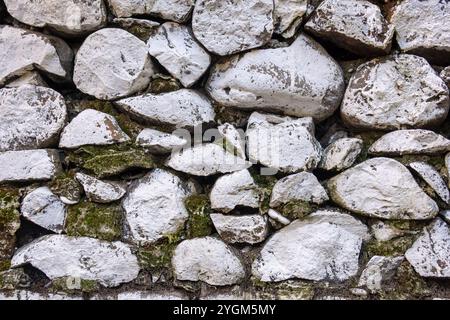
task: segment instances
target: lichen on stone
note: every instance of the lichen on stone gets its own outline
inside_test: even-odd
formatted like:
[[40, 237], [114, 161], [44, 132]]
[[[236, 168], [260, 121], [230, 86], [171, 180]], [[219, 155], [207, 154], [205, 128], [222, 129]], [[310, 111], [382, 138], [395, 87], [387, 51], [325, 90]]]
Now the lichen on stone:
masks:
[[0, 270], [4, 270], [8, 269], [10, 264], [9, 260], [13, 253], [16, 239], [15, 234], [20, 226], [20, 214], [19, 210], [20, 202], [20, 193], [18, 189], [6, 188], [0, 188]]
[[311, 213], [317, 210], [320, 207], [316, 204], [307, 202], [308, 201], [295, 200], [284, 204], [275, 209], [279, 212], [284, 216], [292, 220], [298, 219], [302, 218]]
[[51, 283], [50, 291], [56, 292], [62, 292], [72, 294], [79, 292], [88, 293], [92, 293], [98, 291], [101, 287], [97, 281], [93, 280], [82, 279], [74, 277], [61, 277], [63, 278], [54, 279]]
[[187, 223], [186, 230], [186, 237], [190, 239], [192, 238], [208, 236], [212, 233], [213, 227], [211, 219], [210, 220], [211, 206], [210, 201], [208, 195], [193, 195], [185, 199], [186, 210], [187, 208], [189, 215]]
[[83, 192], [82, 186], [79, 183], [75, 178], [75, 173], [71, 171], [67, 172], [62, 172], [54, 178], [49, 182], [49, 187], [51, 191], [59, 197], [63, 197], [70, 201], [78, 202]]

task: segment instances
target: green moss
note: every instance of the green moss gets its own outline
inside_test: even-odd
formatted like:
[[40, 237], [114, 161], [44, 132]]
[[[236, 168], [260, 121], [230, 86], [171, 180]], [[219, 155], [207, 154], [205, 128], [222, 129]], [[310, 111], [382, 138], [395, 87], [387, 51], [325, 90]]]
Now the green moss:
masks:
[[169, 241], [165, 241], [162, 243], [157, 245], [146, 247], [142, 247], [138, 249], [137, 253], [138, 259], [140, 263], [142, 269], [148, 270], [152, 270], [170, 267], [171, 263], [171, 259], [175, 248], [177, 243], [170, 243]]
[[251, 168], [249, 171], [258, 187], [258, 191], [260, 194], [261, 203], [260, 204], [260, 212], [265, 214], [269, 210], [270, 206], [269, 206], [272, 190], [277, 181], [276, 176], [262, 175], [258, 174], [257, 171], [258, 169]]
[[19, 229], [20, 225], [20, 215], [19, 211], [20, 203], [20, 195], [19, 190], [6, 188], [2, 188], [0, 191], [0, 259], [9, 259], [14, 250], [15, 240], [15, 232]]
[[73, 293], [81, 291], [81, 292], [90, 293], [98, 291], [100, 289], [100, 285], [94, 280], [90, 280], [68, 277], [64, 277], [53, 280], [51, 286], [51, 291], [58, 292]]
[[53, 180], [49, 183], [49, 187], [53, 193], [61, 197], [64, 197], [71, 201], [75, 201], [76, 203], [80, 199], [83, 192], [83, 188], [75, 178], [74, 176], [74, 172], [64, 172], [52, 179]]
[[69, 236], [84, 236], [96, 238], [109, 241], [118, 240], [122, 233], [122, 211], [119, 205], [112, 205], [98, 204], [90, 202], [82, 202], [79, 204], [69, 207], [66, 220], [66, 231]]
[[380, 241], [374, 240], [366, 244], [366, 252], [369, 257], [376, 255], [385, 256], [403, 255], [412, 245], [414, 242], [416, 237], [411, 235], [407, 235], [409, 236], [404, 236], [387, 241]]
[[2, 260], [0, 258], [0, 271], [4, 271], [10, 269], [11, 265], [11, 261], [6, 259]]
[[304, 201], [298, 200], [294, 201], [291, 201], [276, 208], [278, 212], [279, 212], [284, 216], [293, 220], [305, 217], [307, 215], [317, 210], [319, 206], [315, 204]]
[[185, 204], [187, 209], [189, 213], [189, 218], [187, 223], [186, 232], [186, 238], [192, 238], [208, 236], [212, 233], [213, 227], [212, 222], [210, 218], [211, 208], [209, 197], [206, 195], [194, 195], [189, 197], [185, 200]]
[[149, 91], [150, 92], [154, 94], [157, 94], [175, 91], [180, 89], [181, 87], [180, 83], [175, 79], [171, 77], [160, 74], [158, 74], [153, 77], [150, 84]]

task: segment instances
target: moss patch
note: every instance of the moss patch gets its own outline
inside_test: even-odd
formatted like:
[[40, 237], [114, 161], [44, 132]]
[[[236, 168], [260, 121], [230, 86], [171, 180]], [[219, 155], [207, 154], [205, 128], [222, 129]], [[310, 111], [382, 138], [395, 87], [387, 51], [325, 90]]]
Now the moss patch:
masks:
[[203, 237], [211, 234], [213, 230], [213, 226], [212, 222], [210, 218], [211, 208], [209, 197], [206, 195], [195, 195], [188, 197], [185, 201], [185, 205], [189, 213], [189, 218], [187, 223], [186, 232], [186, 237], [189, 238]]
[[261, 203], [260, 201], [260, 213], [267, 213], [270, 208], [269, 204], [272, 190], [277, 181], [276, 176], [261, 175], [257, 173], [258, 169], [250, 168], [249, 171], [258, 187], [258, 191], [260, 194]]
[[320, 207], [316, 204], [307, 202], [305, 201], [297, 200], [295, 201], [291, 201], [285, 204], [283, 204], [277, 208], [275, 209], [279, 212], [284, 216], [292, 220], [302, 218], [311, 213], [317, 210]]
[[0, 190], [0, 261], [5, 260], [9, 261], [9, 259], [13, 252], [15, 243], [15, 232], [19, 229], [20, 225], [20, 214], [19, 210], [20, 204], [20, 195], [19, 190], [13, 189], [4, 188]]
[[63, 172], [57, 176], [49, 183], [49, 187], [53, 193], [61, 197], [64, 197], [71, 201], [78, 202], [83, 192], [83, 188], [75, 178], [75, 172]]
[[150, 93], [157, 94], [175, 91], [180, 89], [181, 87], [180, 83], [175, 79], [169, 76], [166, 76], [161, 74], [157, 74], [152, 79], [148, 90]]
[[89, 280], [76, 278], [66, 277], [61, 277], [63, 278], [53, 279], [50, 290], [56, 292], [75, 293], [81, 291], [81, 292], [90, 293], [98, 291], [100, 289], [100, 285], [94, 280]]
[[0, 260], [0, 271], [4, 271], [10, 269], [11, 265], [11, 261], [9, 260], [3, 259], [5, 260]]

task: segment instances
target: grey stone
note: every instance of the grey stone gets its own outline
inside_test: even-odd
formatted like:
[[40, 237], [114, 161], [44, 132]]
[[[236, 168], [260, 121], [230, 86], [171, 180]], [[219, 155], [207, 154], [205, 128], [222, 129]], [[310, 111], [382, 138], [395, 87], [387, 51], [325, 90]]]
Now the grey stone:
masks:
[[103, 203], [108, 203], [116, 201], [120, 199], [124, 196], [126, 192], [125, 188], [118, 183], [103, 181], [91, 176], [81, 173], [76, 173], [75, 177], [80, 183], [83, 187], [85, 193], [88, 199], [94, 202]]
[[185, 139], [177, 136], [173, 134], [167, 133], [152, 129], [146, 128], [140, 132], [136, 139], [136, 144], [146, 148], [152, 153], [157, 154], [168, 154], [172, 152], [180, 149], [185, 146], [189, 142]]
[[397, 270], [400, 265], [404, 260], [404, 256], [394, 256], [390, 257], [382, 256], [373, 256], [367, 264], [365, 268], [362, 272], [361, 276], [359, 280], [358, 286], [362, 287], [366, 287], [371, 293], [375, 293], [382, 290], [383, 285], [384, 285], [394, 277]]
[[445, 203], [450, 204], [450, 192], [445, 182], [436, 169], [432, 166], [424, 162], [417, 161], [409, 163], [409, 167], [419, 174], [421, 177], [436, 193]]
[[215, 228], [223, 240], [228, 243], [245, 243], [254, 244], [262, 242], [268, 235], [268, 223], [267, 218], [259, 214], [251, 215], [244, 215], [234, 216], [219, 214], [211, 214], [210, 216]]
[[337, 171], [341, 171], [348, 168], [352, 166], [357, 159], [361, 152], [363, 147], [363, 140], [356, 138], [342, 138], [336, 140], [327, 146], [324, 152], [322, 160], [319, 166], [321, 168], [330, 171], [334, 170]]

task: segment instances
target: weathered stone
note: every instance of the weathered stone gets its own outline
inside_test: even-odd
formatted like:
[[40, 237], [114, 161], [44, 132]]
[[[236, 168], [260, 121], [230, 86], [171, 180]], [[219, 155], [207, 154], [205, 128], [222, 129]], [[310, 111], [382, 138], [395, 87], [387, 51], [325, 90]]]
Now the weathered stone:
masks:
[[212, 237], [205, 237], [190, 240], [186, 240], [180, 243], [175, 250], [172, 262], [176, 279], [183, 281], [202, 281], [212, 285], [220, 286], [229, 285], [241, 282], [245, 276], [244, 266], [239, 259], [234, 253], [231, 248], [221, 241]]
[[288, 225], [292, 222], [291, 221], [278, 212], [272, 209], [269, 209], [267, 214], [275, 223], [280, 224], [283, 226]]
[[61, 167], [59, 157], [58, 151], [49, 149], [41, 149], [37, 150], [13, 151], [0, 152], [0, 182], [16, 182], [27, 181], [50, 180], [59, 172]]
[[333, 114], [340, 104], [344, 91], [344, 82], [342, 70], [329, 54], [316, 42], [304, 34], [300, 34], [296, 40], [288, 47], [283, 48], [255, 50], [240, 56], [234, 56], [221, 63], [216, 64], [212, 69], [210, 77], [206, 85], [206, 89], [214, 100], [224, 106], [244, 109], [263, 110], [289, 115], [301, 117], [311, 116], [318, 120], [324, 119]]
[[443, 136], [428, 130], [412, 129], [410, 130], [399, 130], [388, 133], [373, 143], [369, 149], [369, 154], [380, 155], [400, 156], [407, 154], [435, 154], [444, 153], [450, 151], [450, 141]]
[[242, 206], [254, 208], [258, 208], [260, 203], [260, 195], [258, 191], [258, 188], [248, 170], [247, 169], [235, 172], [218, 178], [213, 187], [210, 194], [211, 204], [212, 209], [218, 210], [225, 213], [232, 211], [237, 206]]
[[445, 203], [450, 204], [450, 192], [445, 182], [436, 169], [431, 165], [427, 163], [418, 161], [409, 163], [409, 167], [419, 174], [421, 177], [436, 193]]
[[23, 23], [36, 27], [48, 27], [68, 35], [81, 35], [95, 30], [103, 26], [106, 22], [107, 15], [105, 7], [102, 0], [76, 1], [78, 0], [40, 0], [36, 1], [32, 0], [5, 0], [6, 7], [11, 16]]
[[385, 222], [381, 221], [377, 221], [371, 225], [371, 230], [376, 240], [379, 241], [384, 242], [389, 241], [395, 238], [400, 237], [408, 233], [407, 231], [399, 229]]
[[359, 281], [358, 286], [363, 287], [367, 287], [371, 293], [375, 293], [382, 290], [382, 286], [392, 279], [401, 263], [403, 262], [404, 258], [403, 256], [386, 257], [384, 256], [373, 256], [367, 264], [361, 275]]
[[27, 290], [13, 290], [15, 291], [0, 292], [0, 300], [21, 301], [51, 301], [56, 300], [54, 301], [71, 300], [83, 300], [83, 296], [74, 296], [63, 293], [43, 293], [35, 292]]
[[267, 218], [259, 214], [251, 215], [232, 216], [220, 214], [211, 214], [210, 216], [215, 228], [223, 240], [228, 243], [244, 243], [255, 244], [264, 241], [268, 234], [268, 223]]
[[382, 55], [390, 52], [394, 29], [384, 18], [379, 7], [367, 1], [355, 0], [325, 0], [319, 6], [312, 15], [309, 21], [305, 24], [305, 29], [313, 34], [349, 51], [363, 56], [372, 55]]
[[445, 210], [440, 212], [440, 217], [449, 224], [450, 224], [450, 210]]
[[329, 193], [331, 198], [334, 202], [350, 211], [371, 217], [386, 219], [408, 219], [420, 220], [432, 218], [438, 214], [438, 206], [429, 196], [425, 194], [414, 179], [410, 172], [399, 162], [395, 160], [387, 158], [373, 158], [347, 170], [329, 180], [328, 185]]
[[136, 257], [131, 251], [129, 246], [121, 242], [109, 242], [83, 237], [78, 238], [61, 235], [49, 235], [40, 238], [21, 248], [16, 252], [12, 260], [12, 266], [17, 267], [29, 263], [46, 274], [50, 279], [54, 279], [67, 276], [76, 277], [86, 280], [95, 280], [108, 287], [115, 287], [122, 283], [130, 282], [138, 276], [139, 268], [138, 262]]
[[67, 111], [63, 96], [51, 89], [48, 88], [25, 85], [18, 88], [6, 88], [0, 89], [0, 151], [17, 150], [40, 148], [46, 148], [57, 142], [60, 132], [65, 124]]
[[363, 146], [363, 140], [356, 138], [341, 138], [331, 143], [324, 151], [323, 157], [319, 167], [329, 171], [333, 170], [340, 171], [351, 167], [361, 153]]
[[294, 36], [303, 19], [303, 18], [307, 11], [308, 4], [308, 0], [274, 0], [274, 33], [280, 34], [285, 38], [290, 38]]
[[81, 183], [88, 199], [94, 202], [103, 203], [107, 203], [119, 200], [125, 195], [126, 191], [120, 184], [116, 183], [103, 181], [82, 173], [77, 173], [75, 176], [77, 180]]
[[171, 75], [180, 80], [184, 87], [190, 87], [202, 76], [209, 67], [211, 59], [209, 55], [196, 41], [188, 27], [171, 22], [166, 22], [160, 26], [156, 32], [150, 37], [147, 43], [149, 53], [158, 60], [158, 61]]
[[56, 233], [60, 233], [63, 231], [66, 214], [66, 205], [47, 187], [39, 187], [28, 194], [24, 198], [21, 205], [21, 213], [24, 218], [44, 228], [52, 231]]
[[449, 88], [450, 88], [450, 66], [448, 66], [441, 71], [440, 76], [442, 78]]
[[424, 228], [423, 232], [410, 249], [406, 252], [405, 257], [414, 268], [422, 277], [445, 278], [450, 278], [450, 226], [438, 217], [428, 227]]
[[181, 89], [173, 92], [163, 93], [158, 95], [150, 94], [119, 100], [115, 104], [122, 110], [129, 113], [138, 120], [152, 124], [158, 124], [167, 125], [175, 127], [193, 127], [214, 122], [215, 113], [211, 104], [207, 98], [193, 90], [185, 89]]
[[106, 28], [98, 31], [87, 37], [81, 46], [76, 55], [73, 80], [78, 89], [87, 94], [94, 96], [99, 99], [108, 100], [112, 100], [127, 96], [135, 93], [146, 88], [150, 82], [150, 77], [154, 72], [154, 67], [148, 54], [146, 44], [130, 33], [121, 29], [115, 28]]
[[184, 147], [188, 142], [187, 140], [181, 137], [171, 134], [148, 128], [146, 128], [139, 134], [136, 140], [136, 144], [146, 148], [152, 153], [157, 154], [168, 154], [175, 150], [178, 150]]
[[245, 143], [244, 141], [245, 137], [245, 133], [236, 129], [233, 125], [228, 123], [225, 123], [217, 128], [221, 137], [224, 141], [225, 147], [227, 150], [240, 157], [245, 158]]
[[351, 78], [342, 102], [341, 113], [342, 118], [347, 124], [357, 128], [361, 128], [387, 130], [428, 127], [440, 124], [446, 118], [449, 107], [449, 94], [448, 89], [443, 81], [423, 58], [416, 56], [404, 54], [400, 54], [372, 60], [359, 66]]
[[109, 145], [128, 141], [131, 139], [122, 130], [114, 117], [108, 114], [91, 109], [86, 109], [80, 113], [66, 126], [61, 134], [59, 145], [60, 148], [77, 148], [86, 145]]
[[144, 177], [136, 182], [128, 191], [122, 205], [125, 211], [125, 216], [126, 222], [130, 230], [130, 237], [134, 242], [142, 244], [151, 244], [164, 237], [177, 232], [183, 227], [188, 218], [188, 213], [184, 204], [184, 200], [190, 195], [190, 192], [185, 184], [181, 179], [169, 172], [160, 169], [156, 169]]
[[246, 134], [247, 138], [249, 159], [258, 162], [267, 167], [272, 168], [291, 173], [303, 170], [310, 170], [316, 168], [320, 161], [322, 156], [322, 149], [320, 144], [305, 126], [305, 119], [295, 119], [287, 117], [283, 118], [279, 117], [274, 118], [270, 116], [263, 115], [256, 112], [249, 117]]
[[236, 157], [232, 153], [228, 152], [220, 145], [212, 143], [206, 144], [198, 144], [191, 148], [182, 150], [173, 154], [166, 164], [168, 166], [178, 171], [184, 172], [192, 175], [201, 176], [207, 176], [219, 173], [227, 173], [242, 170], [250, 167], [251, 164], [240, 157]]
[[6, 84], [6, 87], [13, 88], [22, 87], [20, 86], [27, 85], [31, 85], [43, 87], [49, 87], [47, 83], [37, 71], [30, 71], [23, 74], [23, 75], [16, 79]]
[[149, 38], [161, 24], [155, 21], [145, 19], [133, 18], [114, 18], [112, 22], [119, 26], [137, 37], [143, 41], [147, 41]]
[[393, 10], [390, 15], [390, 21], [395, 26], [397, 42], [401, 50], [417, 54], [423, 56], [433, 63], [446, 65], [450, 64], [450, 4], [448, 1], [434, 0], [425, 1], [419, 0], [405, 0], [398, 4]]

